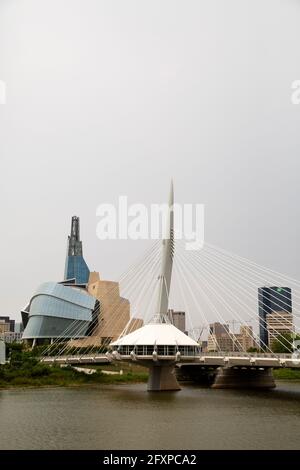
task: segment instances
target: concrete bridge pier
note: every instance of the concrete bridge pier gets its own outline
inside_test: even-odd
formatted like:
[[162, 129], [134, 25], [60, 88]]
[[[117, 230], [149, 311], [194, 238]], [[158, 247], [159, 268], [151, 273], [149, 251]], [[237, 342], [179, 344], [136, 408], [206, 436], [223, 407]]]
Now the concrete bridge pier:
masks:
[[212, 384], [212, 388], [225, 389], [225, 388], [232, 389], [271, 389], [276, 387], [272, 371], [272, 368], [259, 368], [225, 367], [220, 367], [217, 372], [214, 383]]
[[177, 391], [181, 389], [177, 381], [175, 371], [175, 363], [169, 363], [165, 364], [157, 363], [153, 363], [148, 365], [149, 369], [149, 377], [147, 387], [147, 391]]

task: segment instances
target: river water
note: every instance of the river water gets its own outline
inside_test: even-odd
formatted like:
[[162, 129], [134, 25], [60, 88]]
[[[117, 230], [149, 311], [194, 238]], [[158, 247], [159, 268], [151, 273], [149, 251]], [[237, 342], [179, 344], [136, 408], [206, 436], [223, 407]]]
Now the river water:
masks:
[[148, 393], [145, 384], [68, 388], [22, 389], [0, 391], [0, 449], [253, 449], [300, 449], [300, 383], [281, 382], [275, 390], [266, 392], [258, 392], [208, 389], [198, 386], [186, 386], [179, 392]]

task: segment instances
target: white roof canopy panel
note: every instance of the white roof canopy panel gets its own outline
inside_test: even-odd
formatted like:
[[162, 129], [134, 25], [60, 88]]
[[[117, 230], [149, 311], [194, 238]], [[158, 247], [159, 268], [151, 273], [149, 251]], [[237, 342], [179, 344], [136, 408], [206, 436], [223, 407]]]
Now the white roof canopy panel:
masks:
[[148, 324], [121, 338], [111, 343], [111, 346], [142, 345], [163, 345], [186, 346], [199, 346], [198, 343], [171, 324], [162, 324], [157, 323], [155, 324]]

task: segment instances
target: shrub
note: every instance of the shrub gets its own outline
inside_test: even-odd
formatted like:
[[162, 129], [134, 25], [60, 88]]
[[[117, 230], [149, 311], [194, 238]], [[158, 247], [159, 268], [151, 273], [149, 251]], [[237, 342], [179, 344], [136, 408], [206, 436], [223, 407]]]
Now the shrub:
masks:
[[50, 368], [47, 366], [42, 364], [38, 364], [33, 367], [30, 373], [31, 377], [37, 377], [48, 376], [50, 373]]

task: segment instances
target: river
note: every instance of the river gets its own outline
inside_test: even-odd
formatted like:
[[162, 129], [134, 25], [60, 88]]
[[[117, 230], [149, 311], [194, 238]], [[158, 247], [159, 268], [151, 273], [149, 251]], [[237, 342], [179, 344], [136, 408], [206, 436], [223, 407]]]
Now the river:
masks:
[[148, 393], [145, 384], [115, 385], [107, 386], [66, 388], [18, 389], [0, 391], [0, 449], [178, 449], [300, 449], [300, 383], [281, 382], [275, 390], [266, 392], [223, 390], [216, 390], [195, 386], [186, 386], [179, 392]]

